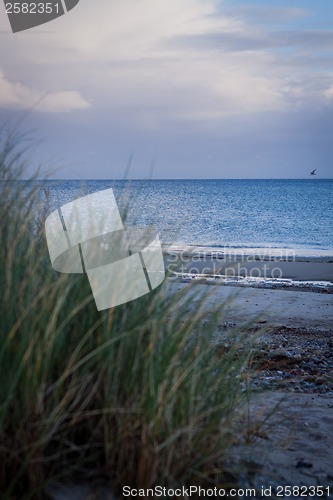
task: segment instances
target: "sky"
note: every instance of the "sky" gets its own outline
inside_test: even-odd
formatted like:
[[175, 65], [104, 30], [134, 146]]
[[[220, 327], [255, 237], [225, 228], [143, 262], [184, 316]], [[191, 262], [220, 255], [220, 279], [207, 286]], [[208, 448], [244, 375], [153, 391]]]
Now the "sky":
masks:
[[42, 173], [51, 171], [51, 177], [68, 179], [169, 178], [308, 178], [310, 170], [317, 168], [317, 178], [333, 178], [333, 0], [103, 0], [80, 0], [77, 6], [65, 15], [47, 24], [16, 34], [11, 33], [3, 2], [0, 2], [0, 124], [8, 130], [18, 125], [32, 137], [35, 145], [30, 152], [32, 164], [42, 164]]

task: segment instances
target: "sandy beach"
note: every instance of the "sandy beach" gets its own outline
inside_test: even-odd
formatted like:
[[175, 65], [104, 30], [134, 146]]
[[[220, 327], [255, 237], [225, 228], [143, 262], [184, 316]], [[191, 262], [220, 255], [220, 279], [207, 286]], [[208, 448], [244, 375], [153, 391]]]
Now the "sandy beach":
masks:
[[[239, 324], [250, 321], [270, 324], [276, 326], [284, 326], [296, 328], [310, 328], [330, 332], [333, 328], [333, 296], [330, 294], [306, 292], [295, 290], [285, 290], [257, 289], [250, 287], [238, 287], [198, 284], [195, 288], [199, 295], [210, 294], [209, 302], [213, 307], [229, 301], [225, 314], [225, 320]], [[174, 283], [169, 286], [174, 290], [186, 287], [187, 283]]]
[[[250, 406], [249, 418], [257, 428], [257, 432], [254, 438], [249, 442], [244, 442], [234, 447], [229, 456], [230, 461], [239, 468], [240, 475], [247, 478], [248, 482], [258, 490], [262, 488], [272, 488], [272, 492], [276, 491], [278, 487], [293, 486], [303, 487], [305, 492], [309, 493], [305, 488], [320, 486], [324, 488], [329, 488], [330, 496], [323, 498], [332, 498], [333, 494], [332, 452], [333, 408], [333, 395], [323, 394], [286, 393], [277, 391], [267, 391], [254, 398]], [[320, 498], [320, 494], [309, 496], [305, 494], [306, 498]], [[288, 498], [296, 499], [299, 495], [293, 495]], [[278, 498], [272, 493], [271, 498]], [[258, 421], [263, 423], [258, 425]]]
[[[241, 476], [254, 487], [301, 486], [320, 485], [333, 488], [333, 342], [333, 296], [329, 294], [294, 290], [257, 289], [250, 287], [211, 286], [199, 283], [192, 288], [198, 295], [198, 304], [203, 294], [210, 293], [210, 305], [228, 304], [223, 323], [218, 326], [214, 342], [224, 348], [226, 339], [232, 330], [241, 329], [245, 323], [251, 322], [251, 331], [258, 336], [257, 352], [254, 356], [250, 385], [257, 393], [252, 400], [246, 416], [247, 425], [251, 420], [258, 429], [248, 442], [237, 443], [231, 451], [229, 458], [231, 463], [236, 464]], [[323, 277], [324, 269], [331, 269], [329, 262], [315, 265], [323, 266], [318, 274], [314, 274], [315, 263], [302, 263], [292, 262], [289, 269], [307, 270], [305, 276]], [[170, 288], [174, 290], [189, 286], [185, 283], [171, 283]], [[282, 263], [287, 268], [290, 263]]]

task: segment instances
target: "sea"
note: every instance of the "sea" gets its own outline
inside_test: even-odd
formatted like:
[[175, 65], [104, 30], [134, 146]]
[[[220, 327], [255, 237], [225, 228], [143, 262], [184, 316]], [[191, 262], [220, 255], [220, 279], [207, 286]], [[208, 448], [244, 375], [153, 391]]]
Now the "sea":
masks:
[[178, 248], [193, 246], [214, 249], [238, 249], [244, 251], [255, 249], [292, 249], [303, 255], [333, 255], [333, 179], [310, 179], [296, 180], [201, 180], [87, 180], [83, 182], [76, 180], [53, 180], [41, 181], [42, 195], [47, 191], [50, 212], [81, 196], [102, 190], [112, 188], [125, 223], [131, 225], [155, 225], [163, 245]]

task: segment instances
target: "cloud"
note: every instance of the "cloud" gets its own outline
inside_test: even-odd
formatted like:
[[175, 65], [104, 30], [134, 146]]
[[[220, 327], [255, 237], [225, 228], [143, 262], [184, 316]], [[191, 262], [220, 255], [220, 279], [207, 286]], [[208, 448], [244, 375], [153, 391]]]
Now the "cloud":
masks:
[[[270, 111], [283, 112], [325, 104], [324, 93], [333, 83], [329, 60], [323, 57], [324, 50], [330, 50], [333, 43], [333, 32], [316, 30], [278, 30], [274, 24], [293, 20], [305, 14], [305, 10], [264, 7], [245, 7], [225, 9], [215, 0], [170, 0], [158, 2], [154, 0], [126, 0], [118, 1], [102, 0], [98, 3], [81, 0], [76, 9], [49, 25], [50, 32], [43, 34], [43, 27], [37, 28], [28, 35], [23, 33], [2, 38], [3, 64], [7, 80], [22, 84], [8, 83], [7, 98], [12, 107], [28, 102], [30, 106], [48, 92], [38, 109], [59, 112], [87, 109], [91, 104], [81, 96], [93, 98], [96, 117], [106, 115], [111, 120], [115, 117], [129, 127], [163, 129], [165, 123], [187, 120], [193, 122], [213, 120], [230, 115], [259, 114]], [[310, 58], [313, 62], [310, 68], [306, 63]]]
[[326, 89], [325, 88], [324, 95], [327, 99], [332, 99], [333, 101], [333, 84], [332, 86]]
[[269, 33], [257, 30], [248, 29], [230, 32], [213, 32], [188, 35], [183, 35], [164, 42], [166, 46], [180, 47], [198, 50], [211, 50], [218, 49], [224, 51], [231, 51], [235, 52], [248, 51], [262, 51], [274, 48], [294, 48], [298, 47], [305, 48], [309, 48], [313, 51], [318, 49], [323, 50], [329, 50], [333, 48], [333, 31], [306, 30], [302, 31], [274, 31]]
[[307, 15], [307, 13], [304, 9], [298, 8], [291, 8], [267, 6], [246, 5], [239, 5], [234, 8], [227, 8], [223, 10], [223, 14], [234, 19], [240, 19], [247, 22], [254, 23], [257, 25], [261, 23], [268, 24], [286, 23]]
[[44, 93], [28, 87], [18, 82], [11, 83], [3, 74], [0, 70], [0, 107], [7, 108], [11, 108], [25, 110], [33, 110], [38, 112], [63, 113], [90, 108], [90, 103], [85, 100], [78, 91], [62, 91], [50, 93]]

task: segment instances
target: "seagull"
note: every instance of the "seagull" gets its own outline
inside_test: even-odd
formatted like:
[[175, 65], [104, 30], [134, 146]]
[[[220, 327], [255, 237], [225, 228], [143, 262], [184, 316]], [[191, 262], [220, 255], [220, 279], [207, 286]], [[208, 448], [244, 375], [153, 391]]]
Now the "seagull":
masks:
[[316, 175], [316, 173], [315, 173], [317, 169], [315, 169], [311, 171], [310, 174], [312, 176]]

